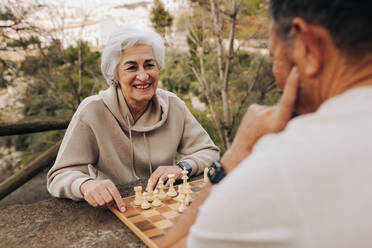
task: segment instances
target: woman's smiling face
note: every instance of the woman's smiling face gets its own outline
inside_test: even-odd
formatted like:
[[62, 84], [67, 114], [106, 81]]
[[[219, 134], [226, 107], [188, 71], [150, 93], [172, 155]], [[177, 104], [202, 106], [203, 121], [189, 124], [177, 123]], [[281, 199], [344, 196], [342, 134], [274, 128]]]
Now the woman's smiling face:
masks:
[[141, 44], [130, 47], [123, 50], [117, 68], [117, 75], [116, 79], [120, 84], [122, 92], [127, 103], [130, 107], [134, 108], [139, 105], [146, 104], [152, 98], [156, 91], [158, 83], [159, 70], [155, 58], [152, 48], [150, 46]]

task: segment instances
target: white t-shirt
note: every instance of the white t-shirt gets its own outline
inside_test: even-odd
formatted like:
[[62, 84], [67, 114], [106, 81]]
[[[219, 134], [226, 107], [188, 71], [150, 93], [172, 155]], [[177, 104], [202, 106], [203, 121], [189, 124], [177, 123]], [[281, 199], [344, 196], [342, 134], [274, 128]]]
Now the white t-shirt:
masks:
[[326, 247], [331, 248], [372, 247], [372, 87], [364, 87], [351, 90], [324, 103], [316, 113], [301, 116], [291, 120], [284, 132], [265, 136], [256, 145], [250, 156], [245, 160], [219, 184], [213, 188], [210, 196], [200, 208], [200, 212], [188, 238], [188, 247], [201, 247], [226, 248], [243, 247], [276, 248], [280, 247], [293, 248], [309, 247], [314, 248]]

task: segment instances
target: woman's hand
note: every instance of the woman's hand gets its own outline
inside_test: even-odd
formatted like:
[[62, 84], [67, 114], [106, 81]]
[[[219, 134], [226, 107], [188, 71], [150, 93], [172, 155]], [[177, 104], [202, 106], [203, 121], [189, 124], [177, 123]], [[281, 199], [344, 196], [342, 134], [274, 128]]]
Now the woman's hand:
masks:
[[88, 180], [81, 184], [80, 188], [82, 195], [83, 193], [84, 198], [88, 203], [94, 207], [101, 206], [112, 203], [114, 201], [118, 207], [119, 211], [123, 212], [126, 210], [125, 205], [120, 194], [118, 190], [114, 184], [111, 180]]
[[[156, 186], [160, 178], [164, 181], [166, 181], [168, 177], [169, 174], [174, 174], [175, 176], [175, 180], [181, 179], [182, 177], [182, 171], [181, 167], [177, 166], [159, 166], [152, 174], [150, 178], [153, 188]], [[167, 185], [169, 185], [169, 182], [167, 182]]]
[[222, 158], [221, 161], [227, 173], [234, 169], [241, 161], [249, 155], [253, 147], [261, 137], [269, 133], [278, 133], [284, 129], [293, 116], [298, 91], [299, 81], [299, 76], [297, 68], [294, 67], [288, 77], [285, 86], [283, 94], [277, 106], [265, 106], [254, 104], [249, 107], [243, 118], [236, 134], [232, 145]]

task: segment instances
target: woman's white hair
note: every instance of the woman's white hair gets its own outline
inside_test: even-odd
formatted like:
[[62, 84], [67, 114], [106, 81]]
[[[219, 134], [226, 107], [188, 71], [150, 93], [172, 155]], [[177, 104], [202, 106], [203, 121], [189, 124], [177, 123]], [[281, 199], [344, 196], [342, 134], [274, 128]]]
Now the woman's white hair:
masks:
[[127, 48], [137, 44], [150, 45], [148, 46], [152, 47], [159, 70], [163, 68], [164, 62], [165, 50], [164, 41], [162, 37], [156, 32], [152, 29], [139, 29], [131, 27], [127, 27], [125, 28], [121, 28], [113, 32], [110, 37], [102, 53], [101, 68], [102, 73], [108, 84], [116, 84], [115, 79], [117, 65], [118, 65], [122, 51]]

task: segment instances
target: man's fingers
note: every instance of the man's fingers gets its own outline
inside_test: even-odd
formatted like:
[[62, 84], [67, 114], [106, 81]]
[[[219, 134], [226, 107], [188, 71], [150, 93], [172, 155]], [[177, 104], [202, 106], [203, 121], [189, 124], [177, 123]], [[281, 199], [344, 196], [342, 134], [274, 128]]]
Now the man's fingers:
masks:
[[119, 192], [115, 186], [115, 185], [111, 184], [113, 185], [108, 186], [107, 188], [114, 200], [119, 210], [122, 212], [126, 211], [125, 204]]
[[278, 105], [278, 114], [280, 119], [290, 119], [292, 116], [296, 101], [297, 97], [299, 82], [299, 76], [297, 66], [293, 67], [289, 75], [286, 83], [285, 86], [283, 94]]

